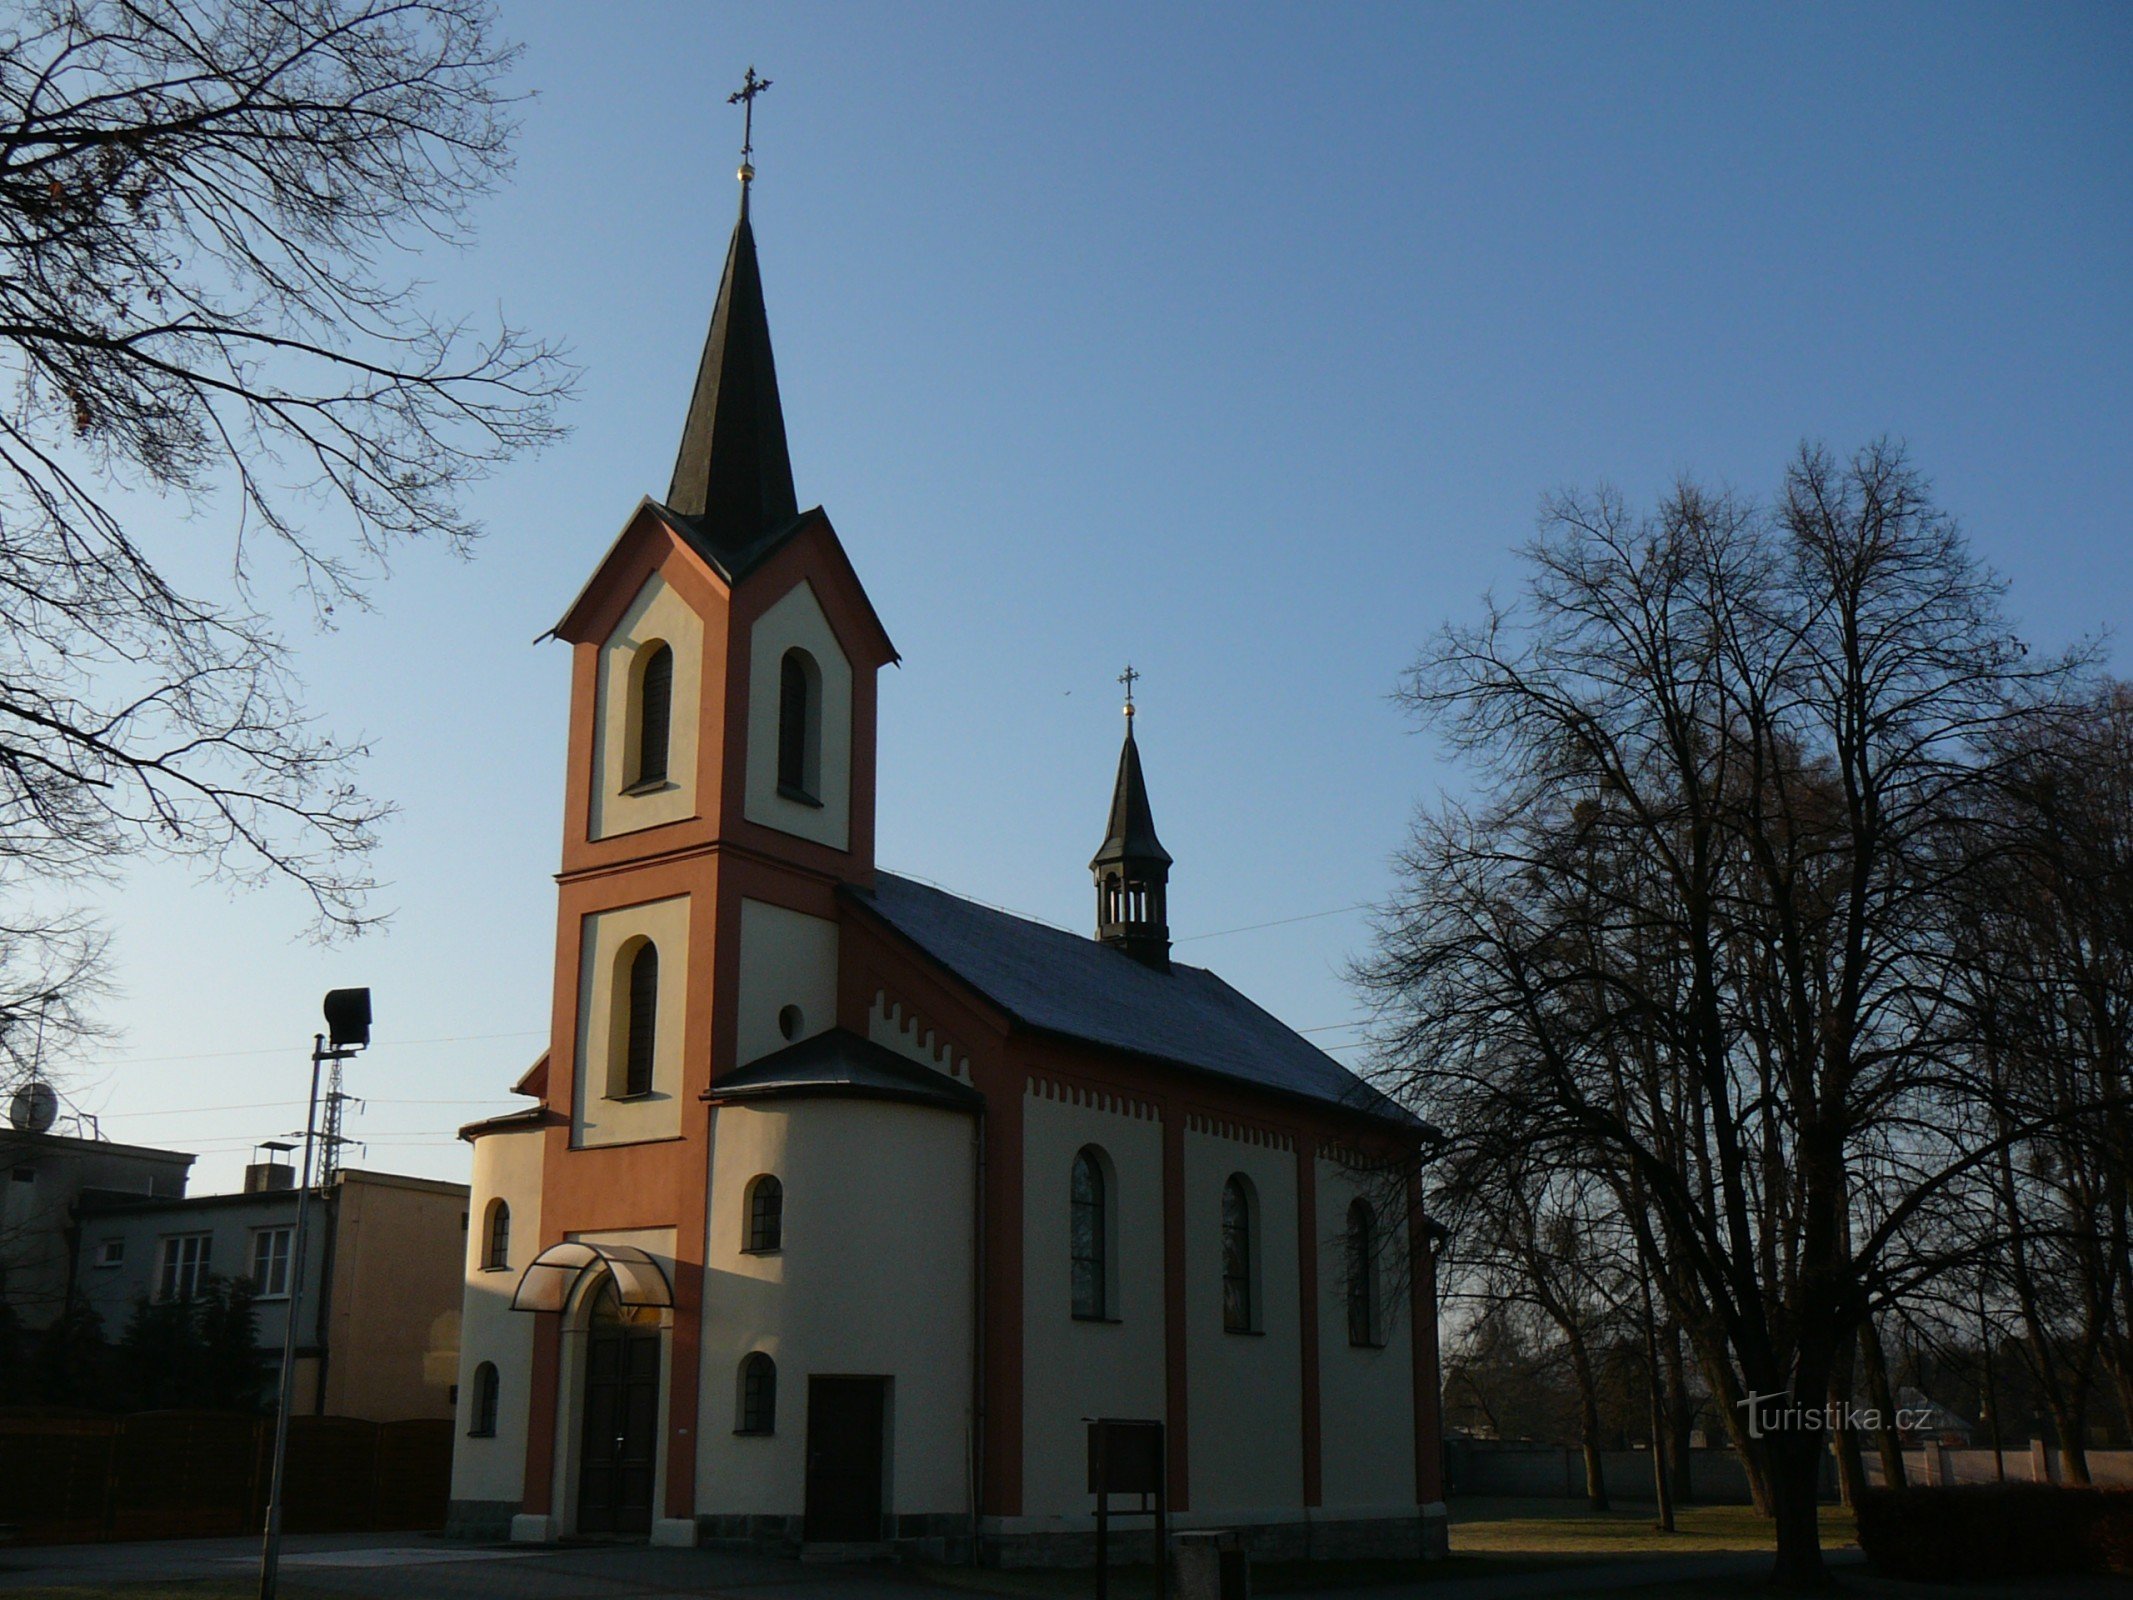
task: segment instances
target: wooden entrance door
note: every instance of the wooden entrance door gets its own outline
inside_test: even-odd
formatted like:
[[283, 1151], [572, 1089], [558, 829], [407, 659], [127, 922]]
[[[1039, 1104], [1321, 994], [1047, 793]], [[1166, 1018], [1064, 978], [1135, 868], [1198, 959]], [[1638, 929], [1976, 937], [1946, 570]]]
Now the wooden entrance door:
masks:
[[804, 1539], [823, 1542], [876, 1542], [882, 1537], [886, 1379], [810, 1376], [808, 1388], [807, 1446]]
[[656, 1312], [621, 1307], [611, 1278], [598, 1292], [592, 1310], [586, 1359], [578, 1527], [588, 1534], [648, 1535], [651, 1527], [659, 1383], [660, 1338]]

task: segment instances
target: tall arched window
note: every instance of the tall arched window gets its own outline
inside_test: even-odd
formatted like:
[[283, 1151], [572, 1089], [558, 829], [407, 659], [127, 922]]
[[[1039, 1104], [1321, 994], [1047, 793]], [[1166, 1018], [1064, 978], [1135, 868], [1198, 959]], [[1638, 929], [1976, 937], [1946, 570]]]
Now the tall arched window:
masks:
[[1346, 1240], [1347, 1268], [1347, 1307], [1349, 1342], [1354, 1346], [1377, 1347], [1383, 1343], [1379, 1320], [1377, 1273], [1377, 1232], [1374, 1216], [1368, 1203], [1358, 1197], [1348, 1209]]
[[626, 1096], [644, 1095], [652, 1089], [658, 1010], [659, 960], [656, 946], [647, 940], [639, 947], [629, 963], [627, 990], [627, 1009], [623, 1047], [622, 1093]]
[[1221, 1204], [1223, 1321], [1225, 1332], [1246, 1333], [1258, 1331], [1257, 1306], [1255, 1216], [1256, 1209], [1250, 1183], [1242, 1174], [1233, 1174], [1224, 1185]]
[[492, 1362], [482, 1362], [475, 1370], [469, 1417], [468, 1435], [475, 1437], [489, 1437], [495, 1435], [499, 1408], [500, 1380], [498, 1369]]
[[810, 804], [820, 804], [820, 756], [821, 674], [818, 665], [806, 651], [796, 647], [785, 652], [780, 669], [777, 784], [781, 795]]
[[775, 1429], [776, 1373], [774, 1361], [766, 1353], [754, 1352], [744, 1358], [739, 1368], [736, 1433], [747, 1435], [771, 1435]]
[[495, 1199], [489, 1207], [485, 1232], [483, 1263], [484, 1269], [497, 1270], [508, 1268], [510, 1243], [510, 1208], [503, 1199]]
[[752, 1253], [776, 1251], [782, 1249], [782, 1184], [777, 1177], [765, 1174], [755, 1179], [748, 1190], [746, 1251]]
[[661, 783], [667, 778], [674, 664], [673, 651], [663, 643], [654, 643], [646, 652], [639, 674], [634, 784]]
[[1093, 1147], [1085, 1147], [1076, 1157], [1072, 1168], [1070, 1202], [1070, 1243], [1072, 1286], [1072, 1315], [1080, 1319], [1107, 1320], [1113, 1315], [1110, 1287], [1111, 1201], [1104, 1160]]

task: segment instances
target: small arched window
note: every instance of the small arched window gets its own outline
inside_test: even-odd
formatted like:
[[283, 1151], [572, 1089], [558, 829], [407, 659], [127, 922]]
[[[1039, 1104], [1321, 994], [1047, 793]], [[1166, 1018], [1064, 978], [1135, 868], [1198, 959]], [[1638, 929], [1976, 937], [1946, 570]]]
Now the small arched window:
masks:
[[1377, 1275], [1378, 1248], [1376, 1223], [1370, 1205], [1358, 1197], [1348, 1209], [1346, 1238], [1347, 1272], [1347, 1308], [1349, 1343], [1354, 1346], [1375, 1348], [1383, 1344], [1380, 1325]]
[[821, 672], [813, 657], [798, 647], [786, 651], [780, 665], [777, 785], [781, 795], [813, 805], [820, 804], [820, 758]]
[[1080, 1319], [1107, 1320], [1113, 1315], [1110, 1290], [1111, 1198], [1104, 1160], [1092, 1146], [1078, 1152], [1071, 1171], [1070, 1212], [1070, 1243], [1073, 1316]]
[[467, 1433], [473, 1437], [491, 1437], [496, 1433], [500, 1391], [499, 1369], [491, 1362], [482, 1362], [475, 1369]]
[[754, 1180], [748, 1190], [746, 1251], [750, 1253], [766, 1253], [780, 1250], [782, 1246], [782, 1184], [777, 1177], [765, 1174]]
[[645, 785], [663, 782], [667, 778], [669, 751], [674, 661], [672, 649], [663, 643], [653, 643], [646, 652], [638, 677], [634, 784]]
[[739, 1368], [736, 1433], [746, 1435], [770, 1435], [775, 1431], [776, 1373], [774, 1360], [763, 1352], [754, 1352], [744, 1358]]
[[1255, 1236], [1256, 1206], [1249, 1181], [1241, 1174], [1233, 1174], [1224, 1185], [1221, 1204], [1223, 1323], [1226, 1332], [1248, 1333], [1257, 1331], [1256, 1240]]
[[628, 970], [623, 1050], [622, 1095], [627, 1096], [646, 1095], [652, 1090], [657, 1026], [659, 978], [659, 960], [656, 946], [647, 940], [632, 955]]
[[497, 1199], [490, 1203], [485, 1230], [483, 1265], [488, 1270], [506, 1269], [510, 1264], [510, 1208], [505, 1200]]

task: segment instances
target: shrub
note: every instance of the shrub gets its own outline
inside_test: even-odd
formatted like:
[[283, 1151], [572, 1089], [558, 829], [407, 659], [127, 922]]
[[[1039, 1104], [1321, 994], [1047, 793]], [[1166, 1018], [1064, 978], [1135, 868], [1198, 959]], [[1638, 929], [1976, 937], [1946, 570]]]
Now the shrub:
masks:
[[2064, 1573], [2133, 1573], [2133, 1491], [2026, 1484], [1869, 1490], [1856, 1509], [1861, 1548], [1879, 1572], [1895, 1578], [1934, 1580], [1974, 1577], [2017, 1577]]

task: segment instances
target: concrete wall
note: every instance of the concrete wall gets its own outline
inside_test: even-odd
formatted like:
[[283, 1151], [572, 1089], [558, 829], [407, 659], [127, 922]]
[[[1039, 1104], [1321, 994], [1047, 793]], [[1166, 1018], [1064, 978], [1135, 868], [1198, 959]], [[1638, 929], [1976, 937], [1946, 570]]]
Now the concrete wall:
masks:
[[[1328, 1508], [1365, 1508], [1415, 1504], [1412, 1318], [1409, 1308], [1406, 1235], [1402, 1218], [1392, 1209], [1376, 1176], [1321, 1158], [1316, 1163], [1322, 1505]], [[1350, 1344], [1347, 1296], [1348, 1262], [1346, 1230], [1348, 1207], [1358, 1198], [1371, 1206], [1379, 1228], [1380, 1248], [1376, 1269], [1381, 1347], [1369, 1348]]]
[[[531, 1127], [481, 1135], [474, 1143], [471, 1221], [463, 1267], [458, 1424], [451, 1489], [455, 1525], [500, 1538], [509, 1532], [508, 1518], [522, 1504], [530, 1373], [536, 1316], [510, 1311], [510, 1301], [520, 1275], [539, 1249], [544, 1128]], [[497, 1423], [493, 1436], [472, 1436], [475, 1367], [493, 1361], [500, 1377]], [[512, 1209], [508, 1265], [487, 1269], [484, 1220], [499, 1199]]]
[[[1481, 1497], [1583, 1499], [1586, 1491], [1582, 1452], [1576, 1449], [1551, 1446], [1501, 1445], [1448, 1440], [1449, 1494], [1456, 1499]], [[1749, 1504], [1747, 1479], [1738, 1458], [1728, 1449], [1697, 1449], [1689, 1452], [1693, 1500], [1711, 1504]], [[1646, 1502], [1654, 1498], [1652, 1458], [1647, 1451], [1603, 1451], [1602, 1468], [1611, 1497]], [[1834, 1459], [1826, 1457], [1823, 1464], [1823, 1494], [1834, 1499], [1837, 1488]]]
[[[1136, 1112], [1114, 1100], [1048, 1098], [1031, 1094], [1023, 1100], [1024, 1162], [1023, 1511], [1029, 1517], [1087, 1513], [1085, 1418], [1100, 1416], [1158, 1420], [1166, 1417], [1162, 1127], [1152, 1114]], [[1107, 1156], [1114, 1181], [1111, 1195], [1114, 1297], [1112, 1322], [1076, 1321], [1072, 1315], [1070, 1235], [1071, 1168], [1078, 1151], [1093, 1144]]]
[[[1296, 1175], [1295, 1150], [1189, 1125], [1184, 1137], [1184, 1172], [1191, 1497], [1195, 1511], [1251, 1512], [1302, 1506], [1302, 1419]], [[1258, 1201], [1258, 1317], [1254, 1333], [1227, 1332], [1223, 1320], [1221, 1203], [1226, 1180], [1239, 1172], [1255, 1187]]]
[[[674, 589], [655, 573], [646, 583], [601, 651], [596, 690], [594, 739], [595, 765], [590, 791], [589, 837], [598, 840], [692, 817], [697, 812], [695, 789], [702, 715], [701, 703], [703, 623]], [[635, 689], [647, 650], [663, 642], [674, 654], [667, 776], [658, 786], [638, 786], [633, 768], [638, 730]]]
[[[841, 850], [849, 846], [852, 761], [852, 670], [810, 584], [803, 580], [764, 612], [755, 623], [750, 636], [744, 813], [748, 820]], [[818, 801], [814, 806], [782, 796], [777, 785], [777, 755], [782, 661], [788, 649], [802, 648], [815, 660], [821, 682]]]
[[454, 1416], [452, 1393], [458, 1375], [464, 1252], [470, 1199], [467, 1186], [394, 1175], [349, 1171], [340, 1176], [328, 1261], [325, 1409], [330, 1414], [385, 1420]]
[[[681, 1085], [692, 898], [679, 896], [587, 916], [582, 944], [577, 1069], [574, 1075], [574, 1143], [588, 1146], [626, 1143], [679, 1136], [682, 1124]], [[622, 1086], [623, 1029], [627, 1014], [628, 966], [640, 939], [648, 939], [658, 948], [659, 996], [651, 1093], [632, 1098], [616, 1098]]]
[[[803, 1512], [808, 1375], [887, 1376], [889, 1385], [887, 1508], [900, 1516], [963, 1513], [969, 1506], [967, 1467], [972, 1385], [972, 1119], [959, 1114], [894, 1102], [820, 1098], [714, 1110], [705, 1266], [697, 1504], [703, 1516], [797, 1517]], [[769, 1354], [777, 1369], [775, 1430], [768, 1437], [736, 1434], [739, 1363], [754, 1350]], [[745, 1253], [743, 1219], [748, 1185], [765, 1173], [783, 1184], [783, 1238], [777, 1253]]]
[[0, 1128], [0, 1277], [5, 1279], [4, 1301], [26, 1329], [42, 1329], [63, 1309], [77, 1254], [70, 1212], [87, 1190], [172, 1198], [184, 1196], [192, 1155], [55, 1134]]

